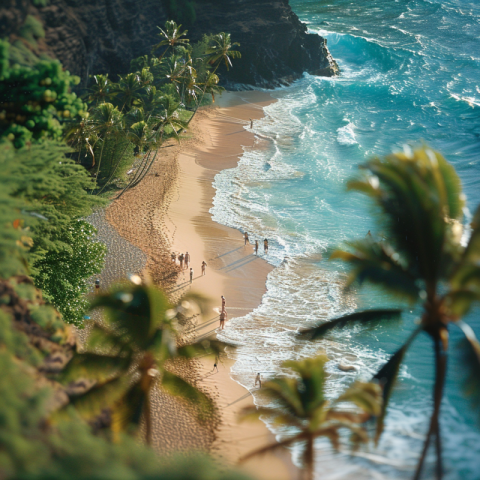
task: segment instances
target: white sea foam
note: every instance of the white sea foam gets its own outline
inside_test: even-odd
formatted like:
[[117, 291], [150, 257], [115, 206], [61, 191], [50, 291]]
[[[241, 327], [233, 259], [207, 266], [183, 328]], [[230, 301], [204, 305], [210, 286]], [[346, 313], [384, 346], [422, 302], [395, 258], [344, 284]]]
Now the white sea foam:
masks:
[[342, 145], [354, 145], [358, 143], [356, 139], [355, 132], [354, 128], [355, 128], [354, 124], [349, 122], [348, 124], [344, 126], [337, 129], [338, 134], [337, 139], [338, 143]]

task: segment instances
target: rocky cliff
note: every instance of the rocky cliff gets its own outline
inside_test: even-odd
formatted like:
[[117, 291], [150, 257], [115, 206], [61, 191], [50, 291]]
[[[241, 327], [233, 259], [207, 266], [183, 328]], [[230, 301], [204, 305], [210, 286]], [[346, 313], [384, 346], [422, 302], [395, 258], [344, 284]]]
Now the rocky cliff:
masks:
[[[9, 36], [14, 38], [27, 15], [32, 15], [42, 21], [45, 29], [45, 38], [38, 48], [61, 61], [68, 70], [86, 80], [90, 74], [100, 73], [116, 74], [126, 72], [132, 58], [149, 52], [152, 45], [157, 42], [157, 25], [163, 26], [168, 16], [164, 1], [160, 0], [50, 0], [46, 6], [34, 6], [30, 0], [3, 0], [0, 9], [0, 37]], [[191, 40], [198, 40], [203, 33], [230, 32], [233, 40], [239, 42], [242, 58], [235, 61], [233, 69], [221, 72], [222, 81], [232, 87], [236, 84], [270, 87], [289, 83], [306, 71], [312, 74], [330, 76], [336, 74], [337, 66], [328, 51], [325, 40], [317, 35], [308, 34], [305, 26], [292, 11], [287, 0], [196, 0], [196, 22], [188, 29]]]

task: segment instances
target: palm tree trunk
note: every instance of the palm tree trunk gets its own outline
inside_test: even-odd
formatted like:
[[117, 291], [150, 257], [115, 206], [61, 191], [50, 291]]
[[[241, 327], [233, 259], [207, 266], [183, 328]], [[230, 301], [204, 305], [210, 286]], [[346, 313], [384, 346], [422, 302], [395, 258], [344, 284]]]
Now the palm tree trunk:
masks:
[[[203, 89], [202, 95], [200, 99], [197, 103], [196, 107], [193, 113], [193, 114], [187, 122], [187, 127], [195, 115], [204, 97], [207, 87], [207, 82], [206, 82], [204, 90]], [[214, 75], [217, 70], [219, 66], [219, 64], [218, 63], [216, 67], [214, 70], [211, 75]]]
[[127, 144], [123, 150], [121, 155], [114, 168], [111, 174], [107, 180], [105, 184], [102, 188], [97, 194], [98, 196], [108, 185], [110, 181], [113, 177], [125, 153], [125, 152], [129, 145], [128, 141]]
[[151, 150], [149, 150], [147, 154], [144, 157], [145, 159], [140, 166], [137, 172], [132, 179], [115, 199], [119, 198], [132, 186], [145, 170], [146, 169], [151, 152]]
[[98, 165], [95, 180], [95, 186], [92, 192], [93, 194], [93, 191], [96, 187], [101, 164], [102, 159], [103, 155], [104, 145], [105, 147], [106, 139], [107, 135], [105, 135], [103, 141]]
[[444, 349], [439, 330], [433, 338], [435, 353], [435, 371], [436, 369], [434, 392], [433, 396], [434, 402], [434, 409], [432, 414], [429, 428], [422, 453], [415, 473], [414, 480], [419, 480], [432, 435], [436, 435], [436, 453], [437, 457], [436, 470], [436, 476], [437, 480], [441, 480], [443, 475], [443, 468], [440, 431], [439, 416], [445, 381], [447, 365], [447, 355]]
[[314, 480], [314, 440], [312, 436], [307, 439], [306, 450], [304, 455], [305, 473], [305, 477], [304, 475], [305, 480]]
[[132, 188], [139, 184], [148, 173], [152, 166], [155, 160], [158, 153], [158, 150], [156, 150], [152, 160], [151, 160], [149, 165], [146, 170], [133, 184], [130, 188]]

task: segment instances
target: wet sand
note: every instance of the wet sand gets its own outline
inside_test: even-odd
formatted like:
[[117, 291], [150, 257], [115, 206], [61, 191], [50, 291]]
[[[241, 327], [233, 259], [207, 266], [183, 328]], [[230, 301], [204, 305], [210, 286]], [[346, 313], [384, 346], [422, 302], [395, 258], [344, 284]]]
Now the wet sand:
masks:
[[[187, 138], [179, 145], [164, 149], [150, 173], [140, 185], [128, 192], [107, 209], [106, 218], [124, 238], [147, 254], [147, 269], [152, 278], [175, 298], [190, 290], [201, 293], [212, 299], [209, 313], [196, 325], [195, 338], [214, 334], [219, 325], [218, 311], [221, 295], [226, 296], [229, 318], [242, 316], [257, 307], [265, 290], [266, 277], [273, 267], [254, 254], [252, 245], [244, 246], [242, 232], [214, 223], [209, 212], [215, 192], [212, 185], [214, 175], [223, 169], [235, 167], [244, 148], [264, 140], [258, 139], [249, 131], [250, 119], [254, 120], [263, 116], [263, 107], [275, 100], [263, 92], [254, 91], [224, 94], [215, 108], [211, 107], [199, 111], [191, 124]], [[235, 463], [240, 456], [275, 440], [262, 422], [238, 424], [238, 415], [241, 409], [254, 403], [250, 393], [230, 378], [231, 361], [225, 356], [219, 364], [219, 372], [213, 372], [213, 360], [209, 358], [196, 360], [195, 372], [188, 375], [203, 390], [216, 400], [219, 416], [208, 426], [199, 426], [182, 404], [162, 397], [157, 404], [155, 445], [159, 451], [198, 449], [210, 451], [214, 456], [229, 463]], [[251, 459], [243, 468], [261, 479], [281, 480], [296, 477], [288, 452]], [[189, 253], [195, 276], [191, 285], [187, 270], [183, 271], [169, 259], [171, 251]], [[208, 264], [205, 276], [201, 276], [201, 263], [204, 259]], [[162, 407], [164, 400], [169, 407]], [[255, 379], [252, 373], [252, 388]]]

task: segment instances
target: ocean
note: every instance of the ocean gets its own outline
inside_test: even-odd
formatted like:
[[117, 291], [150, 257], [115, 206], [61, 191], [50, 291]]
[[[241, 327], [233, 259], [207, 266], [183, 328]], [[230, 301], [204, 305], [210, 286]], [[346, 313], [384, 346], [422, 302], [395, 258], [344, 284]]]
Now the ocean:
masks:
[[[347, 269], [341, 263], [328, 261], [331, 252], [345, 241], [365, 236], [368, 231], [380, 234], [367, 199], [356, 193], [346, 193], [346, 183], [367, 159], [424, 142], [441, 152], [458, 169], [468, 201], [464, 219], [467, 224], [480, 199], [480, 2], [469, 0], [373, 0], [369, 2], [305, 0], [289, 0], [292, 7], [311, 32], [323, 35], [342, 72], [338, 78], [321, 78], [306, 74], [292, 85], [272, 92], [277, 101], [265, 108], [265, 117], [253, 124], [259, 142], [252, 148], [246, 148], [236, 168], [222, 171], [215, 178], [216, 197], [211, 211], [214, 221], [249, 232], [251, 239], [269, 238], [270, 248], [267, 260], [277, 267], [269, 276], [262, 304], [250, 315], [232, 320], [220, 337], [242, 345], [232, 355], [236, 360], [231, 376], [251, 390], [257, 371], [266, 379], [282, 373], [281, 363], [288, 359], [298, 359], [324, 352], [329, 356], [327, 394], [335, 397], [357, 376], [367, 380], [406, 339], [420, 310], [407, 308], [401, 323], [369, 329], [358, 327], [340, 332], [319, 343], [300, 341], [294, 334], [299, 329], [360, 308], [395, 305], [390, 298], [371, 286], [344, 292]], [[323, 479], [410, 479], [420, 453], [432, 406], [433, 362], [430, 339], [420, 336], [407, 355], [389, 409], [385, 432], [378, 447], [350, 455], [346, 445], [336, 454], [324, 439], [317, 442], [317, 475]], [[461, 367], [457, 359], [459, 334], [453, 328], [447, 388], [441, 414], [447, 480], [480, 480], [480, 430], [475, 421], [479, 412], [473, 412], [460, 390]], [[337, 366], [342, 357], [359, 368], [359, 372], [340, 372]], [[480, 338], [480, 322], [478, 311], [467, 318]], [[423, 478], [433, 478], [434, 455], [432, 451]], [[253, 391], [256, 404], [268, 404], [267, 400]], [[271, 429], [280, 436], [285, 433], [270, 425]], [[292, 450], [294, 461], [298, 461], [296, 448]]]

